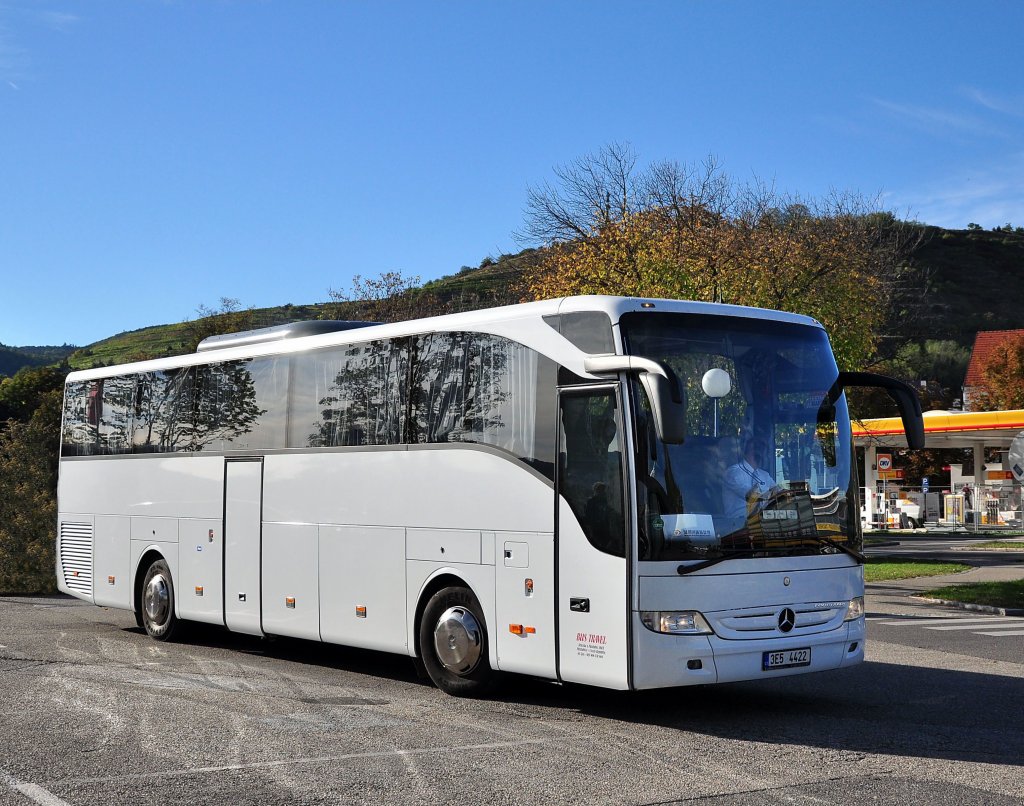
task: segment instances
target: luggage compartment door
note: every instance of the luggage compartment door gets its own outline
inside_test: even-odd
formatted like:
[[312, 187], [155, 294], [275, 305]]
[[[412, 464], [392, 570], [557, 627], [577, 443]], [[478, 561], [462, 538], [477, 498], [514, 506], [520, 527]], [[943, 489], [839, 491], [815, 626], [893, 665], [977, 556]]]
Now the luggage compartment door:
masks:
[[225, 624], [230, 630], [255, 635], [262, 635], [261, 610], [262, 497], [263, 487], [263, 458], [226, 459], [225, 466], [224, 548], [224, 602]]

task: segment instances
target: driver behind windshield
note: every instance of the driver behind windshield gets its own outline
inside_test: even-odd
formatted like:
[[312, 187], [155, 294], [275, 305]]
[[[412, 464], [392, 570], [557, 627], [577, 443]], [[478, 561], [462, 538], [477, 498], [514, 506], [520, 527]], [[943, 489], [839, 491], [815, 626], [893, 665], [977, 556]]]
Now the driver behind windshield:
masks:
[[762, 466], [767, 449], [764, 439], [752, 438], [746, 441], [742, 460], [727, 469], [724, 480], [723, 501], [724, 510], [732, 529], [741, 528], [746, 522], [749, 513], [755, 512], [780, 489], [776, 484], [773, 476]]

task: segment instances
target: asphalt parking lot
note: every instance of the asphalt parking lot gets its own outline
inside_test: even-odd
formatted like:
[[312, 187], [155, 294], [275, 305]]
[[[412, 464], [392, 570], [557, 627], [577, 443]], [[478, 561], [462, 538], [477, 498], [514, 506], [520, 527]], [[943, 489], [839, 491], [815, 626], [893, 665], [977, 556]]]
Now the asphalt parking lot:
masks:
[[[417, 679], [407, 658], [301, 642], [256, 640], [211, 629], [196, 629], [187, 643], [156, 644], [137, 629], [132, 615], [56, 597], [0, 599], [0, 803], [90, 804], [179, 803], [819, 803], [1021, 803], [1024, 799], [1024, 668], [1018, 646], [1002, 660], [913, 645], [912, 631], [895, 629], [869, 645], [869, 662], [849, 671], [714, 687], [627, 694], [511, 678], [494, 698], [481, 701], [453, 699]], [[910, 601], [876, 604], [868, 597], [872, 618], [918, 608]]]

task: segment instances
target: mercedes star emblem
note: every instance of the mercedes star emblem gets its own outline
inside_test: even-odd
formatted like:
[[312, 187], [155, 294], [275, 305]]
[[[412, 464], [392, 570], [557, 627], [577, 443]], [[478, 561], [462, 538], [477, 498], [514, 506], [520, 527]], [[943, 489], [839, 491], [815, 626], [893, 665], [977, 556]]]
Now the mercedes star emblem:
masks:
[[786, 607], [779, 615], [778, 624], [780, 631], [787, 633], [795, 627], [796, 617], [794, 611]]

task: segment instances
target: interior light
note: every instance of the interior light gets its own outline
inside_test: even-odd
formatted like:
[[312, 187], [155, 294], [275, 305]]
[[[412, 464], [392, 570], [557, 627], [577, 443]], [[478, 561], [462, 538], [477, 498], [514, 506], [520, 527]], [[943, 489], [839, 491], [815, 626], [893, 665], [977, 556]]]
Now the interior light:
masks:
[[702, 389], [708, 397], [718, 399], [727, 396], [731, 390], [731, 380], [728, 372], [720, 368], [712, 368], [704, 374], [701, 381]]

